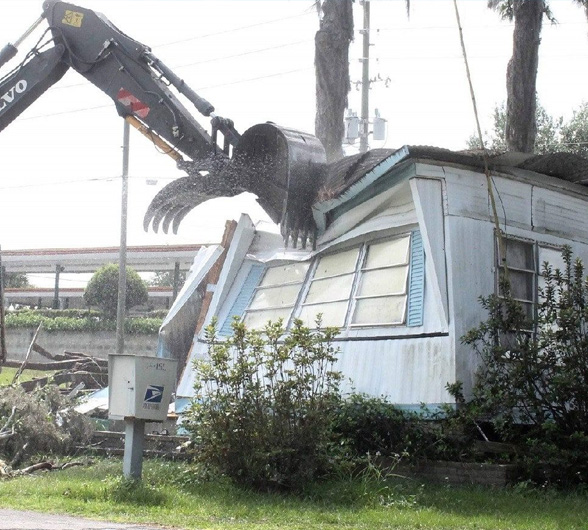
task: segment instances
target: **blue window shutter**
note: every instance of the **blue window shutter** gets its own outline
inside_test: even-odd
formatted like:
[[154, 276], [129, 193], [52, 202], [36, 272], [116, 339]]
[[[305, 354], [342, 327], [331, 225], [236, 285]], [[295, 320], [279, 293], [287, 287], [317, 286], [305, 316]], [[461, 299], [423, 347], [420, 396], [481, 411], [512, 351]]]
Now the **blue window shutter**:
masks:
[[252, 298], [254, 292], [258, 284], [265, 269], [264, 265], [258, 264], [253, 264], [243, 284], [239, 293], [230, 310], [228, 315], [219, 331], [219, 336], [229, 336], [232, 332], [231, 324], [235, 316], [241, 317], [247, 308]]
[[420, 231], [415, 231], [412, 233], [411, 248], [411, 255], [410, 266], [408, 299], [407, 326], [420, 326], [423, 324], [424, 302], [425, 272], [425, 258], [423, 245]]

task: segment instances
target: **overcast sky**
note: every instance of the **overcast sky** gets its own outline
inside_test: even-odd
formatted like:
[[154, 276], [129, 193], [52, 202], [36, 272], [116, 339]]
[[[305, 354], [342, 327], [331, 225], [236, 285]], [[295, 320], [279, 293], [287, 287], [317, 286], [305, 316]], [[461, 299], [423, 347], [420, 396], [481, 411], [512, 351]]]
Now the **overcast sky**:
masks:
[[[240, 132], [257, 123], [271, 121], [310, 132], [314, 130], [315, 87], [313, 66], [314, 36], [319, 24], [312, 0], [191, 0], [175, 1], [81, 0], [76, 3], [103, 13], [123, 31], [146, 45], [194, 89], [214, 104], [218, 114], [233, 119]], [[120, 203], [123, 123], [109, 98], [72, 71], [0, 134], [0, 243], [4, 249], [118, 245], [120, 238]], [[370, 90], [370, 107], [389, 121], [386, 142], [372, 142], [372, 147], [398, 148], [406, 144], [423, 144], [462, 149], [475, 126], [452, 0], [412, 1], [409, 20], [402, 0], [372, 0], [372, 20], [371, 75], [382, 78]], [[131, 131], [128, 245], [218, 242], [225, 221], [247, 211], [254, 219], [266, 218], [251, 196], [216, 200], [197, 208], [184, 221], [177, 236], [143, 232], [142, 219], [150, 200], [162, 186], [183, 174], [138, 133]], [[588, 25], [583, 12], [570, 0], [551, 0], [552, 9], [560, 24], [544, 24], [537, 91], [542, 104], [551, 114], [568, 116], [585, 100], [588, 89]], [[486, 8], [486, 0], [459, 0], [460, 12], [483, 128], [490, 128], [492, 108], [505, 99], [505, 70], [512, 48], [512, 27]], [[16, 40], [41, 13], [41, 0], [1, 0], [0, 45]], [[351, 50], [352, 81], [360, 81], [361, 6], [356, 3], [356, 40]], [[350, 97], [350, 107], [359, 112], [360, 94], [354, 83]], [[27, 52], [37, 40], [31, 37], [20, 48]], [[194, 110], [194, 115], [208, 129], [208, 122]], [[348, 153], [358, 152], [355, 146], [349, 146]]]

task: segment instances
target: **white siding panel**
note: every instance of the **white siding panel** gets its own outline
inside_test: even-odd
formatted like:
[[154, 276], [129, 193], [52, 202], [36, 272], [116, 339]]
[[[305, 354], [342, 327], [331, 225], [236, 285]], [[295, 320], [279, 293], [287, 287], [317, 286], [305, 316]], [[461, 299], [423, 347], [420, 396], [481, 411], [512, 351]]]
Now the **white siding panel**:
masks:
[[448, 252], [450, 303], [450, 313], [453, 317], [450, 327], [454, 343], [457, 380], [463, 381], [465, 390], [469, 392], [477, 364], [477, 358], [469, 346], [462, 345], [460, 341], [461, 336], [485, 319], [486, 314], [480, 304], [479, 297], [491, 294], [494, 290], [494, 225], [489, 221], [480, 221], [466, 218], [450, 217], [448, 224]]
[[533, 222], [535, 229], [542, 232], [565, 236], [575, 240], [588, 241], [588, 226], [587, 201], [579, 198], [545, 189], [535, 187], [533, 199]]
[[375, 396], [387, 396], [392, 403], [406, 405], [424, 403], [435, 404], [453, 401], [445, 389], [445, 385], [455, 381], [455, 372], [453, 360], [450, 350], [448, 337], [426, 337], [402, 340], [393, 340], [338, 342], [334, 345], [341, 348], [337, 369], [342, 371], [345, 377], [344, 390], [362, 392]]
[[411, 180], [415, 197], [416, 212], [419, 217], [420, 229], [423, 236], [423, 244], [427, 257], [432, 263], [431, 272], [427, 279], [429, 285], [433, 287], [435, 296], [439, 296], [442, 307], [444, 321], [449, 322], [446, 260], [445, 221], [443, 207], [443, 191], [442, 182], [439, 180], [416, 178]]
[[[448, 210], [450, 215], [460, 216], [481, 219], [491, 218], [492, 214], [491, 204], [487, 187], [487, 181], [484, 175], [467, 171], [455, 172], [447, 173]], [[532, 185], [497, 176], [493, 176], [495, 198], [498, 217], [502, 223], [506, 219], [508, 224], [531, 226], [531, 213]]]

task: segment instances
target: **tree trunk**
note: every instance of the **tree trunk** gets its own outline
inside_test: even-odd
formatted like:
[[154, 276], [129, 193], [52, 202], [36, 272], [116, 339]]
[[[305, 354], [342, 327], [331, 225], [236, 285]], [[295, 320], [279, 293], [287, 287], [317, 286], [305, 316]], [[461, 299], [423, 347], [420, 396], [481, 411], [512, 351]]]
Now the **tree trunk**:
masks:
[[315, 134], [321, 141], [325, 149], [328, 161], [335, 161], [343, 156], [342, 144], [344, 136], [344, 112], [348, 104], [347, 95], [350, 89], [349, 70], [349, 45], [353, 38], [353, 23], [352, 0], [323, 0], [322, 5], [323, 16], [320, 23], [320, 27], [315, 37], [316, 105]]
[[505, 136], [508, 150], [529, 153], [533, 153], [537, 129], [536, 124], [536, 81], [538, 66], [538, 57], [542, 19], [545, 9], [545, 4], [543, 0], [514, 0], [513, 4], [514, 14], [513, 54], [507, 68], [507, 107]]

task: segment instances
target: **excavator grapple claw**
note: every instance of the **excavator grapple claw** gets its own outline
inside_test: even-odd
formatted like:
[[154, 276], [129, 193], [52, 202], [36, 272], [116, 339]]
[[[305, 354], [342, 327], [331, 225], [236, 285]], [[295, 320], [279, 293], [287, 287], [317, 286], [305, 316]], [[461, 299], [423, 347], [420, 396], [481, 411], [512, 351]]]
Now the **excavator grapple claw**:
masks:
[[232, 158], [221, 172], [202, 175], [198, 173], [176, 180], [161, 190], [152, 201], [145, 216], [144, 223], [145, 230], [151, 224], [156, 232], [161, 223], [165, 233], [172, 222], [176, 231], [180, 222], [192, 208], [212, 198], [233, 196], [243, 192], [250, 192], [256, 195], [259, 203], [273, 221], [281, 224], [284, 240], [296, 247], [299, 240], [304, 247], [307, 240], [314, 241], [316, 229], [311, 207], [325, 174], [326, 158], [323, 146], [316, 137], [293, 129], [284, 128], [272, 123], [257, 124], [244, 132], [234, 149]]

